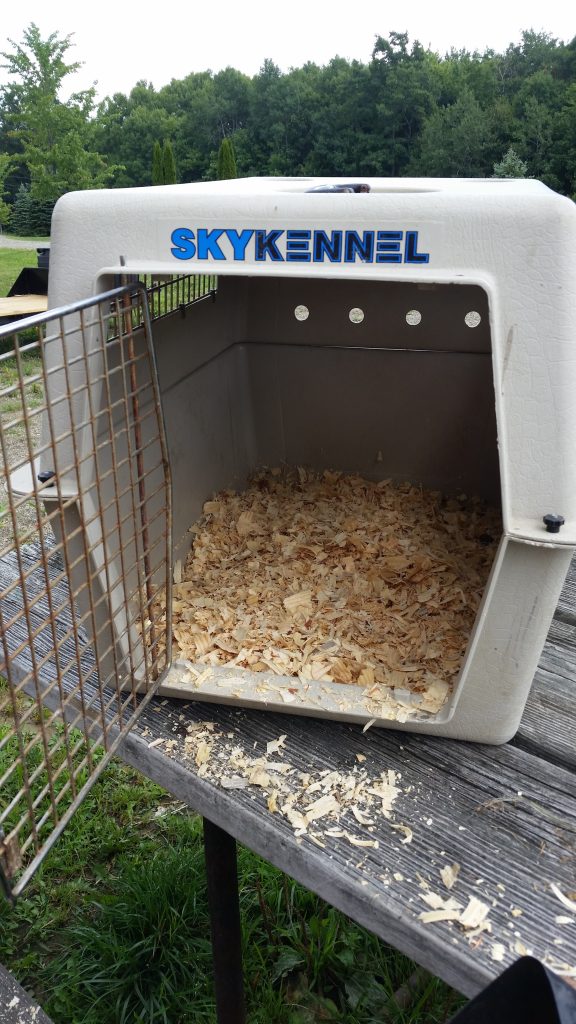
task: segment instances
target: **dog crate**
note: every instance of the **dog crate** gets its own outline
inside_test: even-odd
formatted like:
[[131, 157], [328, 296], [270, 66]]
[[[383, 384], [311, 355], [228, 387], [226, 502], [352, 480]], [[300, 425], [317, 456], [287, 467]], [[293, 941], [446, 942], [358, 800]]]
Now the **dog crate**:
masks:
[[[111, 750], [150, 693], [259, 707], [491, 743], [505, 742], [516, 730], [576, 542], [576, 446], [574, 442], [576, 242], [575, 205], [535, 181], [371, 179], [363, 181], [268, 178], [152, 188], [74, 193], [59, 200], [53, 219], [48, 316], [23, 322], [4, 360], [15, 369], [2, 393], [18, 410], [2, 412], [2, 450], [6, 485], [2, 599], [4, 671], [9, 681], [5, 705], [19, 725], [34, 713], [18, 706], [24, 690], [82, 732], [89, 777], [91, 743]], [[59, 822], [59, 789], [50, 778], [38, 806]], [[50, 744], [40, 715], [39, 734], [45, 753]]]

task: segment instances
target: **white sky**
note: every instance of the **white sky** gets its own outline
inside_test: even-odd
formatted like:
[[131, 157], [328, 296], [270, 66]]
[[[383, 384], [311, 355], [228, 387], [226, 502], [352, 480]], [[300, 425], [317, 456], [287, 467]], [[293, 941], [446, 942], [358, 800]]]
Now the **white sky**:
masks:
[[[79, 90], [97, 81], [98, 99], [116, 92], [128, 92], [140, 78], [153, 83], [156, 88], [190, 73], [209, 69], [216, 71], [229, 65], [254, 76], [267, 56], [273, 59], [283, 71], [310, 61], [325, 65], [334, 55], [368, 61], [376, 35], [387, 36], [390, 31], [408, 31], [409, 36], [443, 55], [452, 48], [504, 50], [509, 43], [519, 43], [522, 30], [544, 31], [565, 42], [576, 36], [576, 14], [571, 0], [481, 0], [473, 5], [459, 0], [287, 0], [281, 4], [268, 0], [173, 0], [169, 2], [98, 0], [94, 3], [66, 0], [3, 0], [0, 21], [0, 52], [9, 49], [8, 38], [20, 42], [26, 27], [34, 20], [44, 37], [55, 31], [61, 36], [73, 33], [74, 48], [69, 53], [70, 61], [84, 61], [84, 67], [70, 86]], [[6, 72], [0, 68], [0, 84], [7, 81]]]

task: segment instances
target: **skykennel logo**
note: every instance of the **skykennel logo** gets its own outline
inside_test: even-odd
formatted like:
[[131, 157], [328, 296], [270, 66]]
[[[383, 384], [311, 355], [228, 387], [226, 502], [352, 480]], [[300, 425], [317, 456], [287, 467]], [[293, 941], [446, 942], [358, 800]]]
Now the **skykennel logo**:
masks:
[[227, 261], [263, 263], [333, 263], [402, 264], [423, 265], [429, 262], [430, 254], [419, 250], [418, 230], [369, 230], [360, 232], [353, 230], [336, 230], [332, 231], [300, 229], [246, 229], [238, 231], [234, 229], [217, 229], [178, 227], [171, 234], [171, 254], [180, 261], [209, 262]]

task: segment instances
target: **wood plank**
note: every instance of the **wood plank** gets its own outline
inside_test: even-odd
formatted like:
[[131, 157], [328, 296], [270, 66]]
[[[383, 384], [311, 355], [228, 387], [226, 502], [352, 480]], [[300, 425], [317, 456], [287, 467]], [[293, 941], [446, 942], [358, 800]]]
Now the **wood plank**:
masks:
[[46, 295], [39, 295], [27, 294], [9, 297], [0, 297], [0, 317], [30, 315], [45, 312], [48, 308], [48, 299]]
[[[576, 915], [569, 915], [550, 887], [555, 883], [563, 893], [573, 892], [576, 873], [576, 777], [516, 747], [485, 747], [376, 730], [363, 734], [359, 727], [266, 713], [164, 700], [147, 709], [134, 734], [123, 743], [121, 756], [177, 797], [376, 934], [469, 996], [480, 990], [525, 948], [557, 969], [560, 962], [575, 967]], [[225, 766], [232, 746], [249, 756], [266, 755], [266, 741], [288, 735], [280, 757], [315, 778], [323, 771], [353, 772], [360, 752], [367, 760], [361, 764], [372, 778], [391, 769], [400, 773], [400, 792], [390, 822], [378, 812], [372, 826], [363, 826], [347, 811], [341, 822], [347, 836], [378, 841], [378, 848], [355, 848], [346, 837], [329, 837], [317, 826], [323, 849], [307, 833], [298, 837], [284, 815], [268, 811], [266, 790], [254, 785], [230, 792], [216, 781], [199, 777], [197, 764], [184, 760], [186, 729], [206, 720], [215, 723], [216, 746], [213, 756]], [[491, 932], [471, 940], [455, 922], [424, 924], [418, 915], [426, 909], [424, 883], [443, 897], [453, 896], [465, 906], [472, 895], [489, 904]], [[455, 862], [461, 864], [460, 877], [450, 894], [442, 883], [439, 869]], [[176, 741], [171, 757], [153, 742], [161, 737]], [[413, 841], [403, 844], [404, 832], [391, 828], [398, 823], [412, 829]], [[503, 960], [492, 959], [494, 948], [503, 947]], [[557, 917], [573, 920], [560, 926]]]
[[567, 676], [558, 670], [554, 658], [550, 656], [543, 659], [536, 675], [534, 685], [524, 713], [519, 731], [514, 739], [513, 744], [549, 762], [576, 771], [576, 677]]
[[574, 616], [573, 621], [576, 621], [576, 555], [571, 564], [559, 602], [559, 610], [563, 613]]
[[19, 984], [10, 972], [0, 965], [0, 1019], [3, 1024], [52, 1024], [51, 1020], [31, 998]]

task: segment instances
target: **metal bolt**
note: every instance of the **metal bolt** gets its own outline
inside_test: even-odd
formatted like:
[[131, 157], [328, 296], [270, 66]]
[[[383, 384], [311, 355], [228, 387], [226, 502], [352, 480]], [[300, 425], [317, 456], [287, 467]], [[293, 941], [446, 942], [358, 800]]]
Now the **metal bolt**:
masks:
[[560, 527], [564, 525], [565, 521], [564, 516], [553, 514], [547, 514], [543, 516], [543, 521], [546, 527], [546, 531], [554, 534], [559, 533]]
[[[46, 483], [55, 477], [55, 471], [51, 470], [47, 471], [41, 471], [38, 475], [38, 480], [42, 483]], [[53, 486], [54, 484], [50, 485]]]

